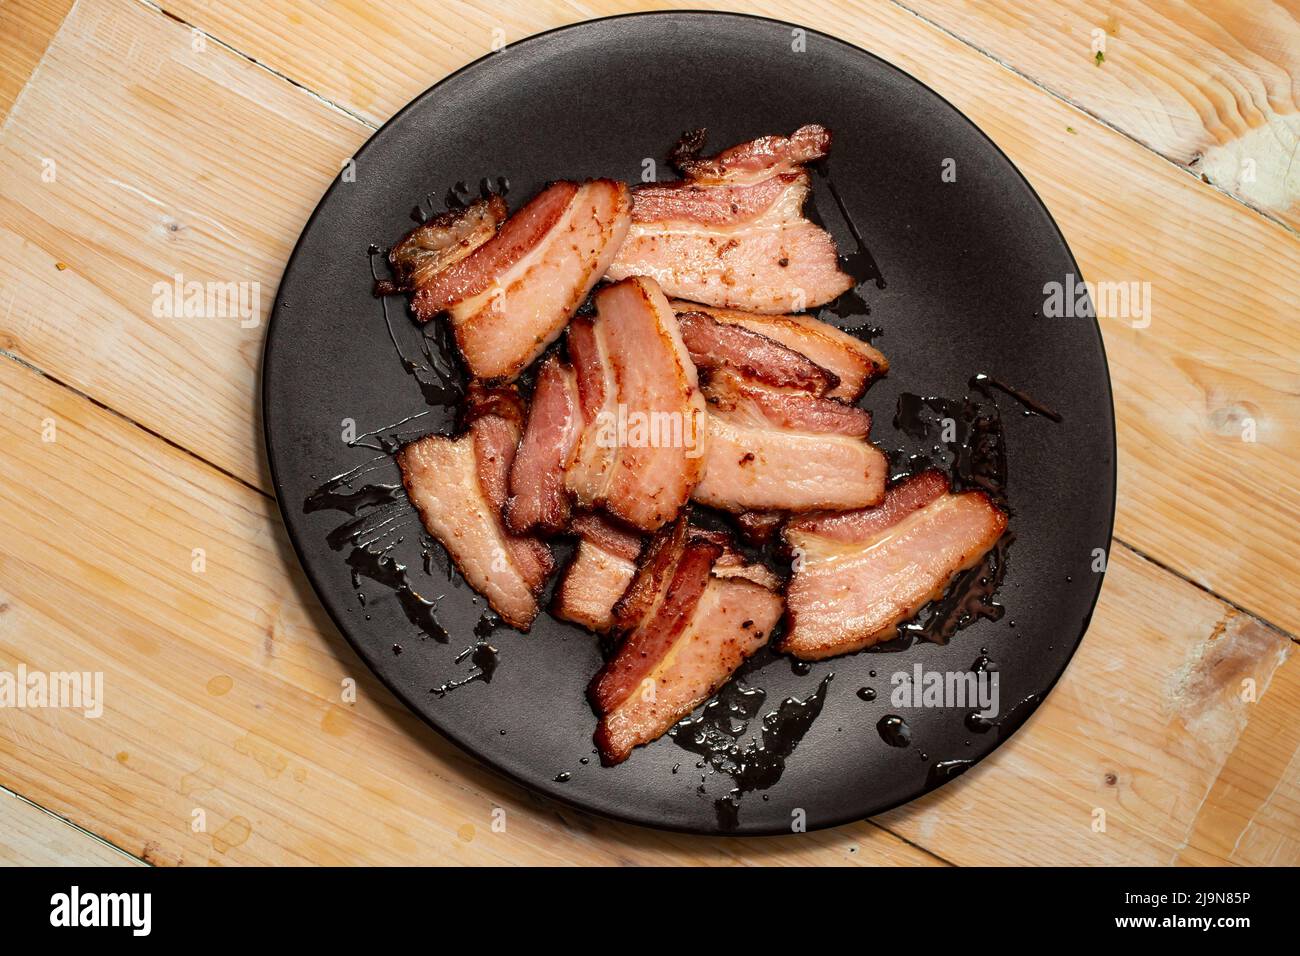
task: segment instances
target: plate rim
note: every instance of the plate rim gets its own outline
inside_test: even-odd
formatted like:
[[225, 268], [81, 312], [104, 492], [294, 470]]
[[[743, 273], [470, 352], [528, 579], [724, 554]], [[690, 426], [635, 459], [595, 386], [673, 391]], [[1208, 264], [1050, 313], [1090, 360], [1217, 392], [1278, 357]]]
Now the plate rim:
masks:
[[[317, 603], [359, 659], [402, 706], [489, 771], [511, 783], [585, 813], [626, 824], [657, 830], [710, 837], [758, 837], [792, 835], [788, 827], [727, 828], [678, 825], [653, 817], [596, 807], [548, 787], [500, 764], [460, 735], [447, 730], [406, 698], [352, 635], [322, 596], [313, 577], [306, 572], [302, 544], [289, 516], [271, 434], [268, 365], [275, 343], [273, 331], [280, 308], [283, 283], [299, 255], [304, 240], [341, 181], [339, 172], [319, 197], [285, 262], [268, 317], [260, 364], [259, 412], [262, 422], [262, 441], [278, 511], [300, 569]], [[1080, 284], [1084, 281], [1078, 262], [1051, 210], [1031, 182], [993, 138], [948, 99], [908, 71], [866, 48], [818, 29], [782, 19], [738, 12], [692, 8], [632, 12], [580, 20], [535, 33], [507, 45], [506, 50], [598, 24], [631, 19], [686, 19], [698, 17], [750, 21], [799, 30], [869, 58], [921, 88], [957, 116], [985, 141], [1015, 174], [1046, 217]], [[1087, 614], [1064, 664], [1030, 705], [1025, 716], [983, 756], [976, 759], [971, 768], [979, 766], [1016, 736], [1032, 719], [1067, 671], [1092, 623], [1110, 561], [1118, 496], [1118, 445], [1113, 383], [1099, 318], [1092, 307], [1091, 323], [1104, 375], [1110, 437], [1110, 499], [1106, 530], [1104, 570], [1096, 575], [1096, 584]], [[385, 120], [348, 157], [354, 160], [363, 154], [382, 133], [435, 94], [443, 86], [499, 55], [491, 50], [434, 82]], [[873, 818], [928, 796], [964, 774], [958, 774], [926, 785], [917, 792], [864, 814], [849, 812], [809, 822], [805, 833], [836, 828]], [[883, 827], [901, 840], [906, 838]]]

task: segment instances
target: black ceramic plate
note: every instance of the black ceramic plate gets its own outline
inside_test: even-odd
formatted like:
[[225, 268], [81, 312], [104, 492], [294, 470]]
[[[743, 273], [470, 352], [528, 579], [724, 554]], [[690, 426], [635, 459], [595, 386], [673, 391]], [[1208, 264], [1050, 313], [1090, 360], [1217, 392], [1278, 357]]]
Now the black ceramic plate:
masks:
[[[270, 463], [283, 514], [304, 569], [328, 612], [367, 663], [407, 705], [463, 748], [532, 788], [577, 806], [638, 823], [698, 832], [788, 833], [794, 821], [812, 829], [862, 818], [918, 796], [988, 754], [1030, 713], [1063, 672], [1086, 627], [1101, 584], [1095, 556], [1109, 544], [1114, 502], [1114, 430], [1110, 389], [1100, 332], [1093, 318], [1045, 318], [1045, 286], [1079, 272], [1043, 202], [994, 143], [940, 96], [889, 64], [840, 40], [773, 21], [724, 14], [662, 13], [599, 20], [539, 35], [482, 58], [420, 96], [379, 131], [326, 193], [294, 251], [278, 291], [264, 361], [264, 416]], [[483, 604], [425, 541], [406, 498], [383, 487], [399, 479], [384, 444], [453, 426], [454, 409], [439, 404], [431, 366], [446, 366], [436, 340], [422, 338], [399, 299], [388, 300], [394, 343], [372, 288], [370, 244], [388, 246], [411, 227], [412, 206], [440, 209], [454, 184], [506, 176], [513, 209], [551, 179], [607, 176], [639, 181], [648, 158], [670, 179], [663, 157], [682, 130], [706, 125], [711, 149], [819, 122], [835, 132], [831, 157], [814, 177], [816, 213], [848, 252], [858, 248], [850, 222], [883, 277], [860, 287], [867, 310], [850, 302], [828, 318], [874, 339], [894, 365], [862, 403], [875, 414], [874, 439], [892, 451], [897, 473], [920, 466], [911, 452], [951, 464], [935, 418], [952, 417], [969, 445], [968, 419], [1001, 430], [1014, 536], [997, 599], [1005, 613], [977, 619], [943, 644], [917, 639], [803, 668], [765, 652], [743, 671], [743, 687], [763, 691], [729, 695], [750, 718], [723, 721], [742, 749], [763, 738], [763, 718], [788, 697], [822, 706], [805, 732], [768, 733], [768, 754], [747, 758], [742, 793], [728, 801], [737, 779], [666, 737], [616, 767], [603, 769], [592, 753], [593, 716], [583, 691], [602, 659], [596, 638], [544, 615], [528, 635], [492, 626]], [[969, 671], [984, 657], [1000, 668], [1001, 726], [971, 729], [965, 708], [900, 708], [889, 701], [895, 671]], [[357, 481], [318, 503], [361, 506], [358, 521], [380, 527], [369, 557], [344, 542], [348, 511], [305, 506], [325, 480], [359, 466]], [[1060, 415], [1060, 422], [1031, 413], [1008, 393], [969, 385], [979, 372], [1009, 383]], [[404, 566], [412, 590], [437, 604], [434, 614], [393, 588], [395, 568], [372, 558], [375, 552]], [[888, 746], [876, 727], [890, 713], [906, 718], [911, 746]], [[907, 395], [947, 397], [956, 404], [917, 411]], [[952, 467], [967, 482], [981, 480], [964, 457]], [[935, 425], [929, 436], [905, 433], [918, 418]], [[394, 344], [422, 370], [410, 375]], [[441, 695], [431, 689], [480, 676]]]

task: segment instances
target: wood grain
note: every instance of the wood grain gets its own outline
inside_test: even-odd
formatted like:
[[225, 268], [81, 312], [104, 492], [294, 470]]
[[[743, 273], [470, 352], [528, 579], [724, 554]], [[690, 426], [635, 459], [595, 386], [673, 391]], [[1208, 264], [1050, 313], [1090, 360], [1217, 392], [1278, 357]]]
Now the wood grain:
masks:
[[2, 122], [40, 61], [50, 41], [75, 0], [4, 0], [0, 5], [0, 37], [4, 38], [0, 51], [0, 122]]
[[[1120, 0], [1102, 6], [1085, 0], [896, 0], [899, 4], [952, 33], [1192, 172], [1293, 227], [1300, 226], [1300, 164], [1294, 163], [1300, 138], [1297, 86], [1300, 81], [1300, 24], [1294, 4], [1279, 2], [1238, 3], [1231, 0]], [[266, 8], [204, 0], [165, 0], [164, 7], [267, 62], [377, 125], [427, 85], [429, 80], [402, 55], [372, 58], [359, 70], [359, 50], [392, 50], [395, 36], [449, 73], [492, 49], [494, 41], [512, 42], [543, 29], [588, 17], [646, 9], [637, 2], [529, 3], [526, 11], [500, 4], [458, 2], [423, 4], [397, 15], [378, 6], [333, 5], [307, 16], [308, 0], [282, 0]], [[812, 3], [795, 10], [787, 4], [691, 4], [653, 4], [749, 11], [816, 25], [850, 3]], [[319, 57], [308, 52], [342, 34], [355, 40], [345, 56]], [[880, 22], [899, 23], [896, 11], [875, 11]], [[879, 42], [880, 32], [859, 30], [859, 37]], [[1093, 45], [1103, 46], [1103, 61], [1097, 62]]]
[[[1300, 858], [1295, 825], [1300, 786], [1294, 770], [1300, 754], [1293, 716], [1300, 707], [1293, 685], [1300, 667], [1293, 641], [1120, 550], [1088, 634], [1065, 675], [1046, 702], [1009, 743], [950, 786], [879, 818], [882, 824], [925, 846], [942, 847], [948, 858], [963, 864], [1166, 865], [1177, 863], [1294, 865]], [[1246, 680], [1254, 681], [1256, 701], [1242, 700]]]
[[[1103, 4], [1081, 0], [899, 0], [906, 6], [1131, 136], [1195, 174], [1295, 228], [1300, 228], [1300, 163], [1295, 162], [1300, 141], [1300, 8], [1294, 2], [1218, 0], [1117, 0]], [[1094, 46], [1104, 46], [1098, 62]]]
[[[264, 310], [292, 241], [331, 172], [367, 133], [363, 125], [212, 42], [194, 54], [190, 30], [145, 7], [88, 0], [73, 13], [0, 140], [0, 206], [11, 229], [1, 236], [0, 345], [260, 487], [266, 487], [256, 441], [256, 366], [264, 328], [242, 329], [238, 322], [156, 320], [149, 312], [151, 283], [179, 271], [188, 277], [260, 281]], [[1300, 519], [1300, 468], [1290, 450], [1300, 442], [1300, 293], [1289, 278], [1300, 271], [1300, 240], [1257, 215], [895, 6], [811, 6], [807, 21], [876, 50], [935, 86], [982, 125], [1024, 170], [1047, 201], [1090, 280], [1151, 282], [1152, 319], [1145, 329], [1116, 318], [1102, 322], [1115, 385], [1120, 441], [1118, 536], [1154, 558], [1293, 632], [1300, 630], [1289, 529]], [[473, 37], [413, 48], [402, 21], [343, 5], [297, 7], [285, 1], [265, 7], [264, 33], [291, 38], [299, 57], [276, 61], [274, 48], [250, 50], [298, 81], [315, 81], [300, 65], [319, 62], [317, 29], [336, 30], [338, 59], [394, 60], [408, 76], [405, 87], [384, 87], [392, 101], [402, 100], [474, 49]], [[181, 9], [221, 37], [232, 8]], [[57, 185], [40, 182], [38, 156], [59, 154], [68, 173]], [[155, 142], [168, 143], [169, 161], [159, 172], [150, 157]], [[519, 29], [555, 25], [542, 6]], [[49, 301], [66, 303], [72, 322], [48, 314]], [[122, 130], [110, 140], [84, 134], [101, 125]], [[101, 77], [92, 91], [80, 86], [86, 69]]]
[[[256, 398], [266, 312], [296, 235], [326, 185], [366, 131], [361, 125], [207, 39], [199, 50], [191, 31], [133, 0], [88, 0], [76, 7], [0, 135], [0, 222], [0, 345], [251, 482], [269, 488], [262, 466]], [[155, 282], [172, 283], [178, 273], [186, 280], [258, 283], [260, 311], [250, 328], [239, 318], [173, 318], [154, 315]], [[43, 159], [53, 160], [53, 180], [46, 177]]]
[[[1291, 653], [1273, 673], [1267, 697], [1252, 705], [1250, 719], [1214, 784], [1209, 797], [1198, 814], [1190, 837], [1175, 859], [1178, 864], [1213, 864], [1223, 859], [1272, 866], [1293, 865], [1300, 856], [1300, 834], [1295, 826], [1300, 817], [1300, 723], [1294, 720], [1288, 701], [1300, 700], [1300, 654]], [[1223, 660], [1211, 653], [1209, 667], [1223, 666]]]
[[139, 866], [141, 862], [7, 791], [0, 790], [0, 866], [76, 866], [80, 867]]
[[[943, 815], [932, 802], [884, 818], [921, 850], [866, 822], [823, 833], [774, 839], [697, 839], [612, 824], [554, 805], [503, 782], [420, 723], [379, 686], [327, 623], [292, 561], [271, 500], [33, 372], [0, 360], [0, 436], [16, 477], [0, 489], [0, 667], [45, 670], [101, 670], [105, 681], [105, 715], [95, 720], [61, 709], [12, 711], [0, 744], [3, 783], [153, 863], [634, 862], [938, 862], [926, 849], [954, 862], [1169, 860], [1179, 846], [1232, 861], [1263, 846], [1253, 841], [1222, 851], [1226, 826], [1249, 824], [1267, 830], [1293, 812], [1294, 784], [1278, 785], [1294, 752], [1252, 769], [1256, 806], [1227, 795], [1218, 803], [1214, 784], [1239, 745], [1250, 711], [1232, 695], [1239, 673], [1253, 675], [1273, 721], [1300, 722], [1300, 698], [1273, 693], [1269, 677], [1291, 654], [1291, 642], [1119, 547], [1094, 625], [1066, 676], [1029, 728], [936, 799], [960, 811]], [[1113, 822], [1106, 841], [1090, 840], [1086, 816], [1093, 805], [1111, 807]], [[341, 701], [341, 681], [357, 680], [357, 704]], [[493, 808], [506, 808], [507, 831], [492, 832]], [[192, 571], [194, 547], [205, 550], [205, 571]], [[1295, 863], [1293, 844], [1269, 850]], [[1120, 773], [1123, 786], [1106, 789], [1104, 776]], [[193, 830], [194, 811], [204, 811], [206, 830]], [[1152, 607], [1170, 609], [1159, 623], [1148, 615]], [[52, 420], [57, 441], [43, 441]]]

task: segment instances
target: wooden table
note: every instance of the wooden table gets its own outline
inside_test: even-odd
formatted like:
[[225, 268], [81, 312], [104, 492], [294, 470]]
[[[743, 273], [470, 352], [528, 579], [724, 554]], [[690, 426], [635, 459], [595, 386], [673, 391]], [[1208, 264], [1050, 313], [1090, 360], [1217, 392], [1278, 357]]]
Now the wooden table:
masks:
[[[612, 824], [541, 799], [494, 776], [415, 719], [377, 683], [323, 615], [295, 564], [271, 496], [256, 405], [265, 311], [293, 243], [329, 179], [380, 123], [425, 87], [491, 48], [564, 23], [652, 6], [624, 0], [381, 3], [290, 0], [243, 4], [187, 0], [0, 0], [0, 554], [0, 670], [102, 670], [108, 704], [99, 720], [54, 708], [0, 710], [0, 814], [0, 861], [130, 864], [463, 863], [1300, 864], [1300, 464], [1300, 117], [1297, 0], [905, 1], [728, 4], [827, 31], [879, 54], [938, 90], [990, 134], [1042, 194], [1090, 280], [1151, 282], [1152, 322], [1103, 321], [1119, 423], [1119, 509], [1109, 571], [1091, 630], [1061, 683], [1022, 732], [962, 779], [898, 811], [828, 832], [769, 839], [701, 839]], [[155, 317], [152, 286], [174, 277], [261, 283], [263, 319], [247, 329], [236, 321]], [[346, 678], [358, 682], [356, 703], [340, 700]]]

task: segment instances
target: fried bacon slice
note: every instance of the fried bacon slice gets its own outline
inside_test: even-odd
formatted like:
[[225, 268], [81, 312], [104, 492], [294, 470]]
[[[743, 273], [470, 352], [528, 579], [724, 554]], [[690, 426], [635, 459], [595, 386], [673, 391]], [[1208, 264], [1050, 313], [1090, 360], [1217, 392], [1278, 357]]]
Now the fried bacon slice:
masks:
[[706, 373], [726, 368], [778, 387], [796, 389], [822, 395], [838, 385], [839, 378], [804, 355], [742, 325], [721, 323], [703, 311], [677, 311], [677, 318], [684, 342], [697, 369]]
[[721, 687], [745, 659], [766, 644], [781, 615], [782, 601], [769, 571], [738, 563], [718, 534], [690, 528], [684, 518], [661, 530], [644, 552], [632, 583], [613, 611], [613, 631], [624, 638], [618, 651], [592, 681], [588, 694], [600, 719], [594, 739], [606, 765], [625, 761], [634, 747], [654, 741]]
[[[451, 214], [433, 231], [425, 223], [395, 247], [391, 258], [399, 281], [385, 291], [410, 291], [412, 312], [421, 323], [445, 313], [449, 316], [457, 345], [473, 378], [504, 381], [512, 380], [555, 339], [611, 263], [630, 226], [630, 198], [626, 184], [602, 179], [584, 183], [558, 182], [549, 186], [501, 225], [498, 216], [504, 207], [489, 200], [471, 205], [457, 217]], [[434, 247], [424, 258], [413, 257], [412, 248]], [[487, 236], [489, 225], [501, 227]]]
[[810, 124], [797, 129], [790, 137], [768, 135], [727, 149], [713, 157], [700, 157], [706, 133], [704, 129], [693, 130], [684, 135], [674, 149], [671, 158], [674, 165], [682, 175], [694, 182], [702, 184], [735, 183], [750, 183], [763, 180], [775, 174], [800, 171], [804, 164], [823, 158], [830, 150], [831, 132], [820, 125]]
[[682, 341], [676, 318], [654, 280], [636, 276], [603, 288], [595, 294], [596, 319], [576, 318], [570, 325], [567, 344], [576, 375], [583, 427], [566, 465], [566, 485], [582, 509], [601, 508], [638, 529], [652, 532], [673, 519], [687, 502], [703, 471], [707, 436], [703, 396], [699, 389], [696, 370]]
[[442, 544], [466, 580], [509, 625], [527, 631], [538, 611], [537, 597], [554, 564], [548, 547], [535, 537], [510, 535], [502, 523], [501, 510], [505, 503], [508, 474], [520, 435], [523, 410], [514, 388], [473, 388], [468, 396], [467, 431], [455, 438], [431, 434], [406, 445], [395, 455], [408, 496], [417, 509], [425, 528]]
[[894, 637], [899, 625], [941, 594], [956, 575], [975, 565], [1003, 534], [1008, 518], [983, 491], [950, 492], [948, 479], [937, 471], [926, 471], [891, 488], [879, 508], [795, 517], [782, 532], [795, 557], [794, 573], [786, 592], [788, 629], [781, 648], [801, 659], [820, 659], [855, 651]]
[[578, 545], [558, 587], [551, 608], [557, 618], [575, 623], [597, 633], [607, 633], [613, 622], [613, 608], [632, 582], [637, 570], [636, 562], [642, 547], [641, 536], [626, 531], [597, 514], [577, 516], [568, 529], [579, 536]]
[[388, 257], [395, 274], [395, 283], [380, 282], [376, 291], [382, 294], [416, 290], [432, 280], [436, 275], [463, 259], [494, 236], [508, 213], [504, 200], [495, 194], [487, 198], [478, 200], [462, 209], [448, 211], [428, 220], [408, 233], [390, 252]]
[[821, 126], [805, 126], [789, 137], [765, 137], [731, 148], [709, 159], [690, 156], [676, 160], [684, 178], [677, 182], [644, 184], [633, 188], [632, 225], [607, 274], [612, 280], [638, 274], [654, 277], [669, 295], [711, 305], [768, 313], [799, 312], [831, 301], [853, 286], [853, 279], [841, 270], [831, 235], [804, 217], [803, 208], [811, 187], [804, 163], [823, 157], [830, 147], [831, 133]]
[[719, 323], [742, 327], [776, 342], [801, 355], [839, 380], [824, 392], [825, 396], [853, 403], [860, 399], [873, 380], [887, 373], [889, 365], [887, 358], [873, 346], [834, 326], [808, 315], [763, 315], [729, 309], [704, 306], [675, 299], [671, 304], [680, 315], [684, 312], [705, 313]]
[[783, 582], [773, 571], [764, 564], [751, 562], [740, 552], [733, 549], [728, 539], [724, 547], [723, 553], [715, 562], [712, 571], [713, 576], [720, 579], [743, 579], [759, 585], [773, 593], [781, 589]]
[[572, 370], [553, 353], [543, 363], [538, 373], [528, 413], [527, 426], [510, 470], [510, 495], [505, 510], [506, 525], [514, 534], [523, 534], [535, 529], [549, 534], [561, 531], [568, 525], [571, 512], [570, 496], [566, 486], [564, 468], [582, 427], [577, 381]]
[[870, 414], [859, 408], [811, 394], [778, 390], [727, 371], [712, 375], [705, 388], [709, 403], [708, 438], [704, 476], [693, 492], [694, 501], [731, 512], [776, 511], [802, 512], [815, 510], [859, 508], [878, 504], [884, 496], [887, 459], [867, 438], [871, 425]]

